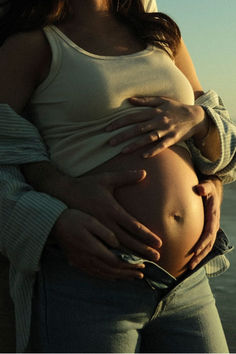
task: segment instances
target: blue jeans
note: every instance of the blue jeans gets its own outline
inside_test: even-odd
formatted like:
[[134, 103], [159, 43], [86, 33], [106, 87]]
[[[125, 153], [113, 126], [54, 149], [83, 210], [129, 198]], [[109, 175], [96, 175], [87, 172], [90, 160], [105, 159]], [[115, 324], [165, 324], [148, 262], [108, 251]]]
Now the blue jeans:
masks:
[[224, 353], [229, 352], [213, 296], [203, 267], [184, 278], [179, 282], [157, 265], [147, 264], [147, 271], [149, 275], [144, 280], [122, 281], [105, 281], [92, 278], [70, 266], [59, 249], [51, 247], [46, 250], [42, 259], [42, 265], [35, 289], [32, 310], [31, 352], [80, 352], [127, 353], [150, 352], [161, 353], [165, 352], [174, 353]]

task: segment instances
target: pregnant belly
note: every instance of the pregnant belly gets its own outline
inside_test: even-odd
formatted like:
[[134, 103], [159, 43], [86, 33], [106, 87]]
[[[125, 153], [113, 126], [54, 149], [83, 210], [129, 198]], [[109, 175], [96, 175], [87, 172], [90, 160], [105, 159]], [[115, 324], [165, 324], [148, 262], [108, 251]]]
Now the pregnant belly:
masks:
[[116, 190], [116, 197], [126, 210], [154, 232], [161, 237], [163, 244], [160, 250], [160, 259], [157, 263], [176, 277], [183, 273], [187, 268], [187, 264], [193, 255], [193, 248], [200, 236], [203, 228], [204, 220], [204, 213], [202, 199], [194, 193], [193, 188], [199, 181], [194, 170], [189, 153], [183, 148], [178, 146], [174, 146], [157, 155], [158, 156], [149, 159], [145, 159], [141, 157], [142, 150], [126, 155], [121, 154], [106, 162], [102, 165], [93, 170], [93, 172], [118, 171], [130, 169], [145, 169], [147, 173], [146, 178], [138, 184], [124, 186]]

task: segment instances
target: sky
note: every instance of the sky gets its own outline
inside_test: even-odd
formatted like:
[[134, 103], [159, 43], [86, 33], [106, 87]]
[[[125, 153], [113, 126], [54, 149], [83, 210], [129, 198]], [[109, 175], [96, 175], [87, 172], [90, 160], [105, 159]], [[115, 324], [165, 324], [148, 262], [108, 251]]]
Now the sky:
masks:
[[229, 111], [232, 119], [236, 122], [236, 0], [157, 0], [158, 10], [168, 14], [176, 21], [180, 28], [185, 42], [193, 60], [199, 78], [204, 90], [213, 89], [220, 95]]

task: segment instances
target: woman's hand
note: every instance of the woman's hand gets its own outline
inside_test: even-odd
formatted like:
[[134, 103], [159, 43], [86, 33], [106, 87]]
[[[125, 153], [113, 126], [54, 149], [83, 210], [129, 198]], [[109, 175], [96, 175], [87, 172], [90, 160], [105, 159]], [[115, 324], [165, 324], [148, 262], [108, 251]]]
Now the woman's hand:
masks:
[[106, 131], [112, 131], [128, 125], [133, 125], [131, 128], [118, 134], [109, 141], [112, 146], [117, 145], [132, 138], [137, 137], [136, 141], [126, 146], [122, 151], [124, 153], [129, 153], [134, 151], [143, 146], [149, 145], [150, 147], [143, 155], [144, 158], [153, 157], [165, 149], [175, 144], [179, 141], [183, 141], [193, 136], [194, 136], [201, 140], [208, 132], [208, 120], [202, 107], [197, 105], [187, 105], [165, 97], [138, 97], [129, 99], [130, 103], [137, 106], [147, 106], [152, 107], [151, 109], [143, 110], [118, 119], [106, 127]]
[[106, 245], [113, 247], [118, 245], [115, 235], [108, 229], [93, 217], [78, 210], [66, 209], [61, 215], [54, 226], [50, 236], [56, 240], [63, 250], [70, 265], [75, 267], [94, 277], [113, 280], [120, 279], [133, 279], [135, 278], [142, 279], [144, 274], [140, 271], [145, 267], [142, 263], [134, 265], [121, 261], [110, 251]]
[[217, 232], [220, 226], [220, 207], [222, 200], [222, 183], [216, 176], [212, 176], [198, 184], [195, 188], [195, 192], [199, 195], [203, 197], [205, 210], [205, 222], [203, 232], [199, 240], [194, 248], [195, 254], [191, 260], [189, 264], [190, 269], [194, 269], [207, 255], [211, 251], [214, 244], [216, 238]]

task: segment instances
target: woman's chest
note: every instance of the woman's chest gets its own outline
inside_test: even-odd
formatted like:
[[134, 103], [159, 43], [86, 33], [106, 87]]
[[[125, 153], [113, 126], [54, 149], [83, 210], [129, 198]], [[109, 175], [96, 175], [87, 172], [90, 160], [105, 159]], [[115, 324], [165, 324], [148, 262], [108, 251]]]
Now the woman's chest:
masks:
[[44, 91], [34, 96], [33, 102], [36, 110], [39, 110], [46, 106], [48, 110], [58, 109], [58, 107], [68, 113], [62, 118], [70, 122], [90, 122], [102, 120], [111, 117], [124, 111], [130, 108], [130, 104], [127, 99], [133, 96], [164, 96], [169, 97], [187, 104], [193, 104], [193, 91], [189, 82], [174, 64], [167, 54], [160, 50], [149, 48], [137, 53], [117, 57], [92, 55], [85, 52], [81, 53], [74, 51], [62, 59], [60, 69], [56, 77]]

